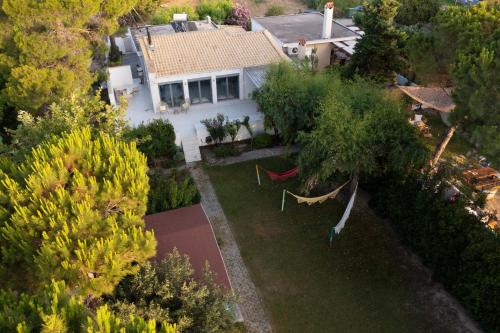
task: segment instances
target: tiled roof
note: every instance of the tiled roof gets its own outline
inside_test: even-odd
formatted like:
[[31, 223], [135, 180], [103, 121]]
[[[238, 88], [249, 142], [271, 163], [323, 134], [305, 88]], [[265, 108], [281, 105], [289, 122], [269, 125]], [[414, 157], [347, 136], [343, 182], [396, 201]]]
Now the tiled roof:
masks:
[[204, 73], [214, 71], [226, 70], [266, 65], [288, 59], [279, 47], [272, 42], [272, 38], [267, 31], [259, 32], [248, 32], [238, 27], [225, 27], [220, 29], [208, 31], [197, 31], [171, 34], [155, 35], [151, 36], [154, 49], [149, 48], [146, 36], [140, 39], [140, 43], [149, 72], [155, 72], [158, 77], [194, 73]]

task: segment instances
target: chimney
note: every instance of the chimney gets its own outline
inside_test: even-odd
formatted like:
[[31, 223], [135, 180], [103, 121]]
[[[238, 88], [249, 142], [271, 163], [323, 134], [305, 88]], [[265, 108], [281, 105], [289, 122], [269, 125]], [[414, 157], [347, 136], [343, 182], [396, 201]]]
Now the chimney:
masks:
[[207, 15], [206, 18], [208, 24], [211, 24], [212, 22], [211, 17]]
[[146, 26], [147, 39], [149, 48], [153, 51], [154, 51], [154, 46], [152, 42], [151, 34], [150, 33], [149, 28], [150, 27]]
[[322, 38], [324, 39], [328, 39], [332, 37], [332, 23], [333, 19], [334, 3], [332, 2], [328, 2], [325, 4], [323, 17]]

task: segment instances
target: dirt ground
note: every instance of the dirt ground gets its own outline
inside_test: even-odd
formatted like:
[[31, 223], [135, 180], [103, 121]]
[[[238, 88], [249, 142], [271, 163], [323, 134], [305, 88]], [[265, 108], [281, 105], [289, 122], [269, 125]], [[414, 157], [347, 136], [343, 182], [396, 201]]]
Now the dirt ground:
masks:
[[[282, 7], [285, 14], [291, 14], [300, 12], [307, 7], [299, 0], [240, 0], [235, 2], [237, 2], [242, 4], [249, 8], [250, 12], [253, 17], [263, 16], [267, 10], [271, 5], [278, 6]], [[194, 8], [201, 0], [164, 0], [161, 4], [168, 5], [188, 5]]]

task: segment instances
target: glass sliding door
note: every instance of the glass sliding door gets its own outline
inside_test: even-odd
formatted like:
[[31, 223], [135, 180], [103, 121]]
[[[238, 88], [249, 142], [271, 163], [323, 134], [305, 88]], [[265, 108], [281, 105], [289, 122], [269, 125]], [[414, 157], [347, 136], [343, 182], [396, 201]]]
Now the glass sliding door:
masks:
[[183, 87], [181, 82], [177, 83], [165, 84], [159, 86], [160, 93], [160, 97], [161, 101], [165, 103], [170, 107], [179, 107], [184, 101], [184, 96]]
[[210, 79], [205, 79], [207, 80], [191, 81], [188, 84], [191, 104], [195, 104], [206, 103], [212, 102], [212, 98], [211, 81]]
[[216, 81], [217, 83], [217, 96], [218, 100], [236, 99], [239, 98], [239, 77], [237, 74], [236, 76], [218, 77]]
[[197, 104], [201, 103], [201, 101], [199, 91], [199, 81], [192, 81], [188, 83], [189, 92], [190, 102], [192, 104]]
[[213, 99], [212, 98], [212, 91], [211, 80], [209, 79], [201, 81], [200, 82], [200, 89], [201, 103], [212, 103]]

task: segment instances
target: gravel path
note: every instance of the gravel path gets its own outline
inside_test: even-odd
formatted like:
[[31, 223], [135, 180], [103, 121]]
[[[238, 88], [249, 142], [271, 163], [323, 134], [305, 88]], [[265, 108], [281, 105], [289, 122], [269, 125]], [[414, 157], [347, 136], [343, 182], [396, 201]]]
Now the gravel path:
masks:
[[187, 166], [196, 184], [201, 195], [201, 202], [205, 211], [208, 216], [218, 240], [221, 240], [220, 245], [221, 251], [230, 279], [233, 289], [238, 298], [240, 310], [246, 327], [248, 332], [264, 333], [272, 331], [270, 322], [256, 288], [243, 261], [237, 244], [228, 221], [224, 213], [208, 176], [204, 171], [200, 164]]

